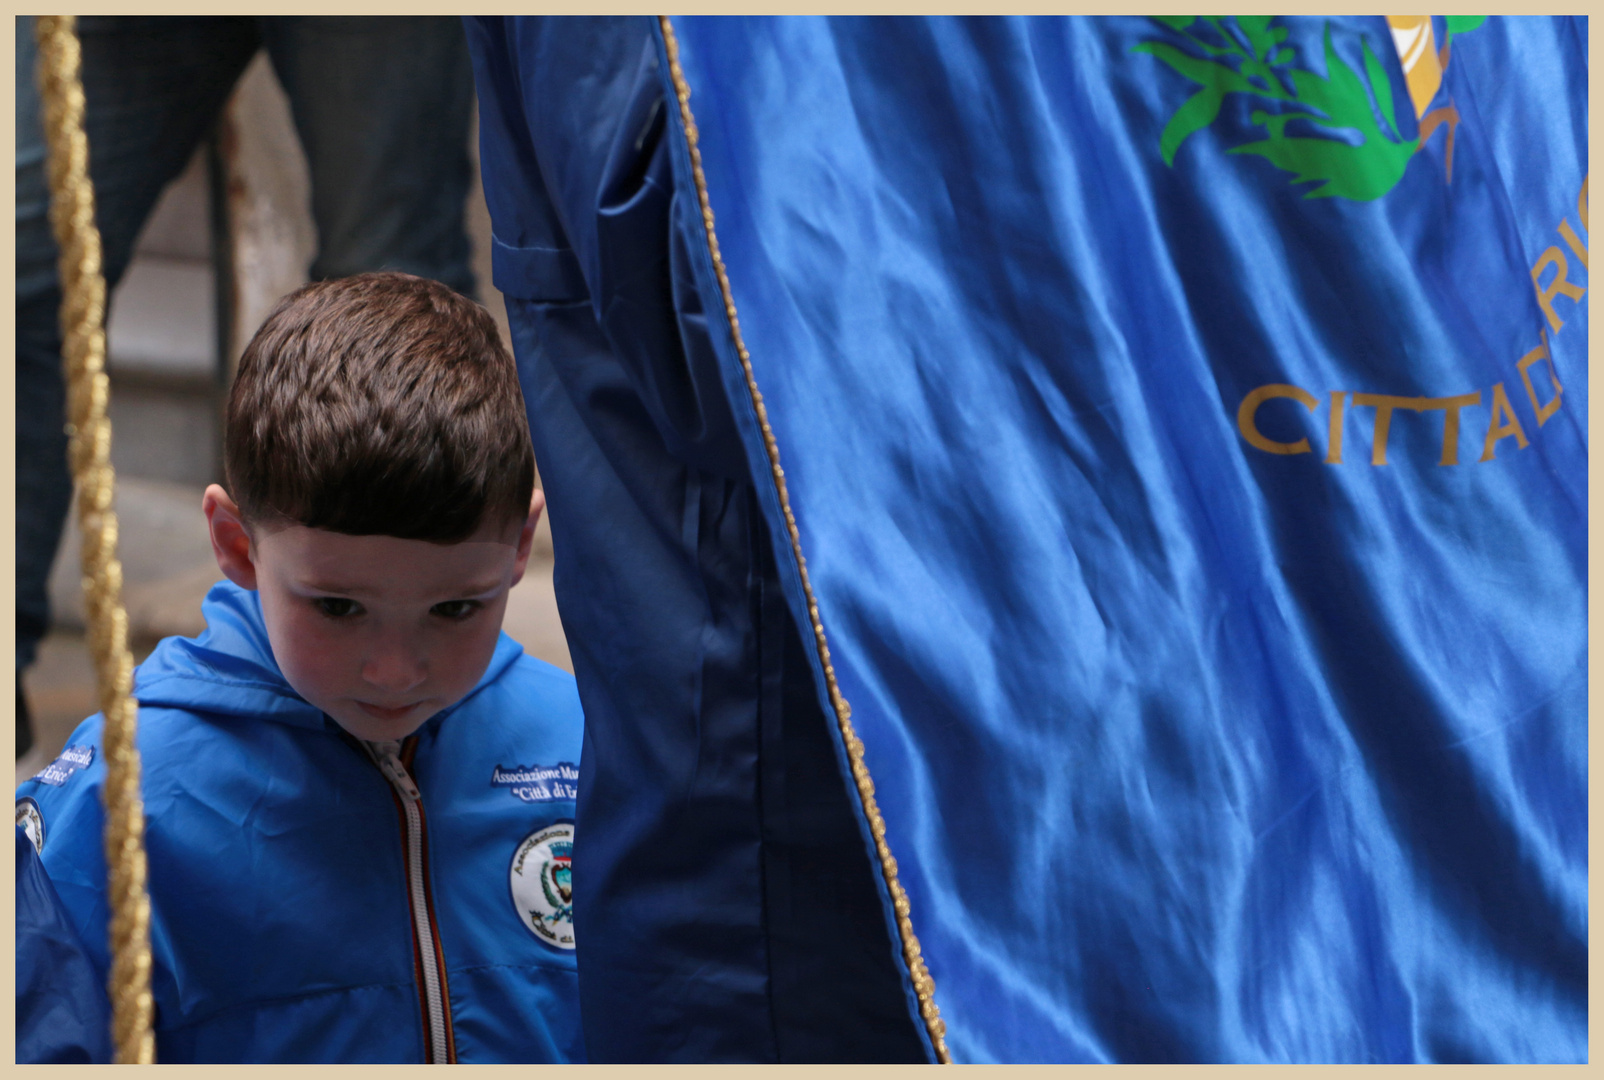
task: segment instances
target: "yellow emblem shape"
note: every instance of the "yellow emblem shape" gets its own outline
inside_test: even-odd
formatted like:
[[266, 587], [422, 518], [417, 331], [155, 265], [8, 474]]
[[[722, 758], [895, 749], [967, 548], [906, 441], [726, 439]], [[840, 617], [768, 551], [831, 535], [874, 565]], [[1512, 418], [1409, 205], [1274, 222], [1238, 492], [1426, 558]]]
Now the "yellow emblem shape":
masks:
[[1451, 98], [1445, 105], [1432, 109], [1431, 105], [1441, 89], [1450, 56], [1452, 35], [1477, 28], [1485, 20], [1485, 16], [1445, 16], [1446, 39], [1438, 50], [1431, 16], [1386, 16], [1397, 54], [1405, 75], [1412, 105], [1419, 124], [1417, 152], [1440, 126], [1447, 125], [1445, 160], [1447, 178], [1451, 183], [1454, 139], [1460, 117]]

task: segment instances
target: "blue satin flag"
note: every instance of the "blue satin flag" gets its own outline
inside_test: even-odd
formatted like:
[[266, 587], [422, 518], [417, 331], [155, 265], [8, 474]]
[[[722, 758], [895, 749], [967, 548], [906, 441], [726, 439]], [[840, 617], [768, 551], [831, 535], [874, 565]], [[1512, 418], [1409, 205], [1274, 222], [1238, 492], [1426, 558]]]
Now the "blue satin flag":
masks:
[[[1587, 60], [1585, 19], [1241, 17], [1035, 20], [684, 19], [655, 30], [676, 208], [667, 265], [575, 254], [576, 298], [609, 313], [607, 273], [653, 275], [683, 328], [693, 305], [710, 361], [691, 367], [700, 401], [718, 378], [822, 712], [849, 709], [943, 1024], [920, 1025], [926, 1051], [968, 1061], [1586, 1061], [1586, 764]], [[597, 149], [576, 138], [520, 167], [486, 138], [487, 189], [514, 190], [518, 167], [554, 185]], [[655, 887], [598, 860], [592, 906]], [[620, 786], [631, 766], [588, 745], [585, 769]], [[696, 202], [705, 191], [728, 288], [715, 268]], [[876, 885], [893, 945], [905, 948], [884, 879]], [[537, 441], [543, 469], [562, 469], [563, 445]], [[597, 642], [632, 628], [583, 615]], [[873, 852], [872, 819], [852, 791], [861, 840]], [[531, 331], [519, 360], [563, 345]], [[815, 603], [833, 668], [811, 647]]]

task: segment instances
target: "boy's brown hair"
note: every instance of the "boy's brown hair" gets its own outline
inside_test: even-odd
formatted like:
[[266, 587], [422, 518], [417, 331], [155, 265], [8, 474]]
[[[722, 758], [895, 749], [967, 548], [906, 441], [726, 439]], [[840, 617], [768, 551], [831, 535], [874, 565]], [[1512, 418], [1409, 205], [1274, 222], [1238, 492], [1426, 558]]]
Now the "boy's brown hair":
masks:
[[225, 470], [230, 492], [247, 521], [293, 523], [334, 532], [450, 543], [467, 539], [485, 522], [522, 521], [528, 514], [535, 476], [532, 449], [515, 367], [487, 310], [442, 284], [405, 274], [385, 271], [310, 284], [287, 296], [269, 315], [242, 355], [226, 413]]

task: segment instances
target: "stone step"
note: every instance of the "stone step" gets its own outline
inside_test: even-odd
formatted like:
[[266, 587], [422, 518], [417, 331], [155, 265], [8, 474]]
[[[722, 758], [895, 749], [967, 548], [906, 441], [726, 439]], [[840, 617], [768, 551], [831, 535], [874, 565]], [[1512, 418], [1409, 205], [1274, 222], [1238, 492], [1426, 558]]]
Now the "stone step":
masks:
[[136, 371], [215, 378], [217, 350], [213, 274], [210, 262], [140, 254], [133, 260], [112, 296], [107, 323], [108, 369], [113, 372]]

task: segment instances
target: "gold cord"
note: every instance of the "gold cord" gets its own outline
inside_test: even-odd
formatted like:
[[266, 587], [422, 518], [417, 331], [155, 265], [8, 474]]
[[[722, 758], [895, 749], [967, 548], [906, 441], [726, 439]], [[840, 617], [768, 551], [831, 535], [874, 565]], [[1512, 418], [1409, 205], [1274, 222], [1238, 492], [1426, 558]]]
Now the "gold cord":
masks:
[[69, 455], [77, 491], [78, 520], [82, 537], [82, 581], [100, 706], [104, 716], [103, 746], [106, 774], [103, 790], [112, 961], [109, 981], [116, 1063], [154, 1063], [149, 920], [139, 755], [134, 741], [138, 707], [131, 696], [133, 664], [127, 644], [127, 616], [121, 602], [122, 569], [116, 555], [117, 521], [113, 507], [114, 475], [109, 458], [112, 431], [106, 415], [108, 380], [104, 369], [106, 288], [101, 265], [101, 242], [94, 218], [93, 190], [88, 176], [80, 47], [73, 16], [38, 16], [36, 23], [51, 197], [50, 216], [60, 255], [64, 371], [68, 385]]
[[808, 607], [818, 653], [826, 679], [827, 689], [849, 757], [851, 771], [871, 831], [885, 882], [893, 902], [903, 953], [924, 1021], [939, 1062], [951, 1063], [944, 1039], [945, 1026], [934, 998], [934, 984], [929, 974], [910, 917], [910, 904], [898, 878], [898, 868], [887, 841], [885, 824], [874, 795], [874, 787], [864, 759], [864, 746], [852, 727], [850, 706], [839, 690], [819, 612], [811, 586], [777, 446], [742, 335], [726, 270], [720, 252], [698, 144], [698, 133], [689, 104], [690, 90], [679, 62], [678, 43], [668, 16], [659, 16], [669, 64], [686, 136], [706, 237], [733, 336], [762, 435]]

